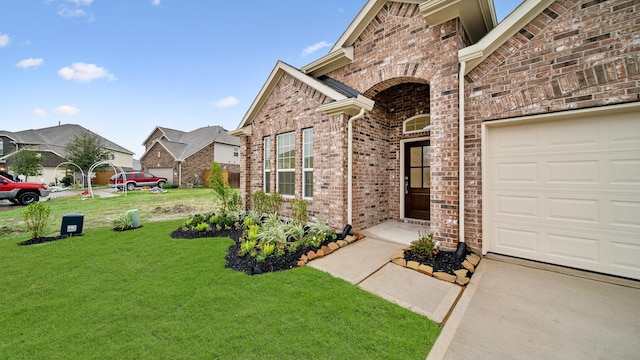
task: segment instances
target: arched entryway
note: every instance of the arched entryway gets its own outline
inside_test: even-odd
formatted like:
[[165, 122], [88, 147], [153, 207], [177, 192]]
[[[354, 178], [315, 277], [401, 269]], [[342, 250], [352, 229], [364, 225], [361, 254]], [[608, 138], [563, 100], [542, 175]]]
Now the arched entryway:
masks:
[[378, 84], [364, 94], [374, 100], [376, 105], [370, 116], [377, 118], [387, 125], [388, 157], [387, 167], [389, 190], [387, 206], [388, 219], [430, 221], [430, 190], [431, 184], [430, 167], [431, 163], [430, 132], [430, 86], [424, 79], [396, 78]]

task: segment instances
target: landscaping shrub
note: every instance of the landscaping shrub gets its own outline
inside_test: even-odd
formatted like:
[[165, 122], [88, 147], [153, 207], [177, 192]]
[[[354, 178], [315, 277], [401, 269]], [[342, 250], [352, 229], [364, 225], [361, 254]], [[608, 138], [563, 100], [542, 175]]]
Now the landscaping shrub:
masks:
[[46, 235], [49, 224], [50, 213], [51, 211], [50, 207], [43, 204], [39, 202], [35, 202], [28, 205], [28, 206], [23, 213], [23, 218], [27, 227], [27, 231], [31, 234], [32, 238], [37, 239], [43, 237]]

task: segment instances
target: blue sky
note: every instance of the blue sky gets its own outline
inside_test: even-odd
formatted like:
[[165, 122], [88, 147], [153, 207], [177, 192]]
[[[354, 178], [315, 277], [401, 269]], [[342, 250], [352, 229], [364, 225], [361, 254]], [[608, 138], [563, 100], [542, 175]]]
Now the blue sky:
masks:
[[[138, 158], [144, 153], [142, 142], [157, 125], [187, 131], [209, 125], [219, 125], [229, 130], [235, 129], [279, 59], [299, 68], [326, 54], [367, 0], [278, 0], [274, 1], [118, 0], [0, 0], [0, 130], [16, 131], [53, 126], [62, 123], [78, 124], [136, 153], [133, 157]], [[494, 0], [499, 21], [508, 14], [521, 2], [517, 0]]]

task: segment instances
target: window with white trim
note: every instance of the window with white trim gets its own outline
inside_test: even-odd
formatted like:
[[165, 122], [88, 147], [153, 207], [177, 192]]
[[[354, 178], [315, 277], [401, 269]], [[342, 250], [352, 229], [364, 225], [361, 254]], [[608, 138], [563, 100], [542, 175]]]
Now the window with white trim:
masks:
[[303, 130], [303, 155], [302, 160], [303, 180], [302, 185], [304, 198], [313, 198], [313, 163], [314, 159], [313, 150], [313, 128]]
[[264, 137], [263, 156], [264, 160], [263, 164], [264, 168], [264, 179], [263, 183], [265, 188], [263, 189], [265, 193], [270, 193], [271, 185], [270, 181], [271, 179], [271, 156], [270, 137]]
[[239, 147], [237, 146], [233, 146], [233, 157], [239, 157]]
[[295, 196], [295, 132], [289, 132], [291, 133], [281, 134], [277, 136], [277, 191], [284, 196]]
[[0, 138], [0, 156], [3, 155], [3, 139]]
[[430, 120], [430, 114], [421, 114], [415, 116], [408, 119], [403, 122], [403, 133], [407, 134], [408, 133], [413, 133], [418, 132], [429, 131], [431, 127]]

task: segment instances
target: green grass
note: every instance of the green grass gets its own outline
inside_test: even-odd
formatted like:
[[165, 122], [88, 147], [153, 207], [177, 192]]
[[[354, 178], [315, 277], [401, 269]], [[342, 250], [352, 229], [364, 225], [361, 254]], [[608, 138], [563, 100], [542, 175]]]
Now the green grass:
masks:
[[225, 238], [186, 240], [171, 239], [168, 234], [180, 225], [182, 220], [143, 223], [143, 228], [125, 232], [115, 232], [107, 228], [87, 229], [84, 235], [35, 246], [17, 246], [17, 242], [28, 239], [27, 234], [0, 239], [0, 359], [331, 359], [424, 359], [440, 331], [436, 323], [366, 292], [355, 286], [309, 267], [255, 276], [250, 276], [224, 268], [224, 254], [233, 241]]
[[[147, 191], [129, 191], [126, 196], [122, 193], [117, 197], [102, 198], [98, 197], [81, 199], [80, 195], [46, 200], [42, 202], [51, 208], [51, 219], [52, 223], [51, 230], [53, 235], [59, 233], [62, 216], [71, 213], [80, 213], [84, 215], [84, 228], [90, 228], [110, 226], [112, 220], [116, 218], [129, 209], [138, 209], [141, 221], [143, 222], [180, 218], [186, 218], [189, 213], [213, 211], [214, 204], [211, 189], [205, 188], [195, 188], [193, 189], [170, 189], [165, 193], [157, 194]], [[22, 216], [25, 206], [3, 206], [3, 211], [0, 211], [0, 236], [8, 234], [21, 232], [25, 230]], [[188, 211], [183, 212], [173, 210], [177, 204]], [[173, 209], [163, 213], [162, 209]]]

